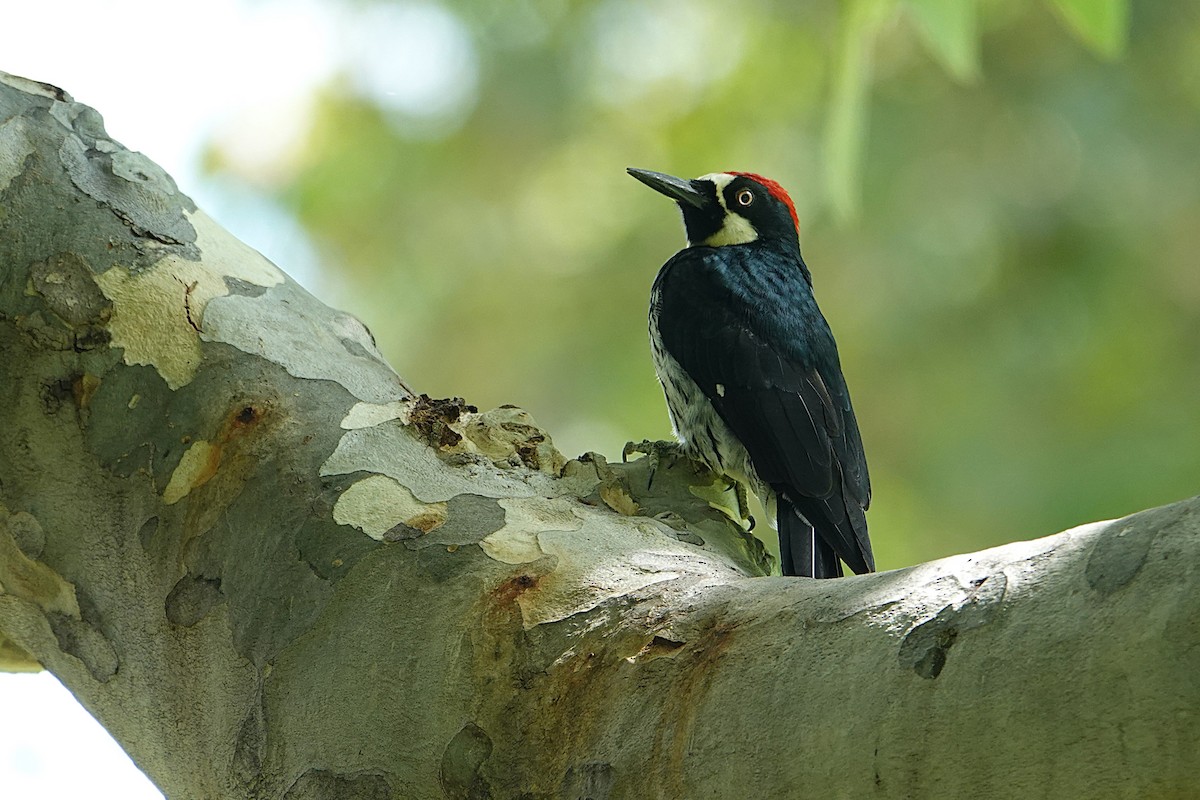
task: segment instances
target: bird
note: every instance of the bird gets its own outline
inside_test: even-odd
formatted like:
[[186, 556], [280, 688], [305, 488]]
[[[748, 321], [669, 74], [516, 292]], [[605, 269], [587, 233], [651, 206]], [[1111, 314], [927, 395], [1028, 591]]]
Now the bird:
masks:
[[653, 363], [666, 399], [672, 426], [683, 452], [718, 474], [747, 485], [761, 500], [777, 527], [782, 575], [821, 578], [843, 577], [843, 563], [857, 574], [875, 571], [875, 565], [865, 514], [872, 496], [866, 458], [833, 334], [814, 298], [811, 273], [800, 252], [798, 216], [791, 198], [778, 182], [750, 172], [712, 173], [690, 180], [644, 169], [628, 168], [628, 174], [676, 202], [682, 214], [688, 244], [663, 264], [652, 285], [649, 324]]

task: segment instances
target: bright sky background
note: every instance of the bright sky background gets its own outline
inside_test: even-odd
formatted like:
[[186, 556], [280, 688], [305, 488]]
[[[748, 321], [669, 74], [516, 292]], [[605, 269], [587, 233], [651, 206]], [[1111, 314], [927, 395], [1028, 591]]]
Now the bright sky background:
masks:
[[[5, 4], [0, 71], [54, 84], [103, 114], [109, 135], [131, 149], [145, 153], [175, 178], [181, 189], [233, 233], [264, 253], [302, 283], [314, 289], [320, 284], [315, 249], [288, 214], [257, 195], [204, 181], [198, 161], [205, 142], [216, 138], [239, 164], [258, 165], [267, 181], [273, 159], [285, 158], [306, 129], [311, 89], [339, 74], [349, 87], [404, 115], [446, 125], [473, 100], [478, 66], [468, 32], [452, 15], [429, 3], [393, 3], [366, 8], [343, 4], [323, 5], [315, 0], [210, 0], [202, 4], [162, 0], [51, 0]], [[163, 797], [94, 720], [50, 674], [0, 676], [0, 798], [50, 800], [139, 800]]]
[[162, 795], [99, 724], [51, 674], [43, 672], [38, 674], [0, 674], [0, 792], [0, 796], [14, 800], [42, 799], [61, 800], [161, 800]]

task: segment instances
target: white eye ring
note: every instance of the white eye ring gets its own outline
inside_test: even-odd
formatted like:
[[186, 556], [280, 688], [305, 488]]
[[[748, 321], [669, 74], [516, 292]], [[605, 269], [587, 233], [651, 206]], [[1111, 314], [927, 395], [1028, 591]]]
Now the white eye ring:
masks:
[[748, 189], [743, 189], [737, 193], [736, 198], [738, 204], [744, 207], [750, 206], [754, 200], [754, 193]]

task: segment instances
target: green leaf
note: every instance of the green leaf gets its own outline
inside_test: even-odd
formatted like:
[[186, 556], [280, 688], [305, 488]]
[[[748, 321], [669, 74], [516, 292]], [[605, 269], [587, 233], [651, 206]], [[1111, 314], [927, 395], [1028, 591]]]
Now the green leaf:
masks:
[[965, 82], [977, 77], [979, 69], [979, 37], [976, 18], [977, 6], [976, 0], [907, 0], [907, 5], [916, 23], [917, 28], [926, 47], [932, 54], [955, 79]]
[[871, 53], [876, 34], [894, 6], [890, 0], [849, 0], [843, 7], [843, 15], [835, 60], [830, 105], [825, 132], [826, 186], [835, 215], [844, 223], [855, 218], [859, 209], [862, 153], [865, 144], [868, 92], [872, 76]]
[[1053, 5], [1068, 25], [1082, 41], [1102, 57], [1110, 59], [1115, 58], [1123, 52], [1127, 39], [1129, 23], [1129, 0], [1053, 0]]

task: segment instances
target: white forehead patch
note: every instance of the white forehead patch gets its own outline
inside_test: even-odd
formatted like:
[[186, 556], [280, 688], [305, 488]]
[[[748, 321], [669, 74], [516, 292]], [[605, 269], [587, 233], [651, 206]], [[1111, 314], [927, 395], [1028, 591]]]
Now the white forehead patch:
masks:
[[725, 202], [723, 198], [723, 191], [736, 176], [729, 173], [711, 173], [700, 177], [699, 180], [705, 180], [713, 182], [717, 186], [718, 198], [724, 208]]
[[[699, 180], [711, 181], [716, 187], [717, 199], [725, 213], [723, 224], [719, 230], [699, 243], [705, 245], [714, 247], [749, 243], [759, 239], [757, 232], [748, 220], [736, 212], [729, 209], [725, 201], [724, 192], [727, 187], [737, 176], [727, 173], [712, 173], [700, 177]], [[689, 241], [690, 245], [698, 244]]]

